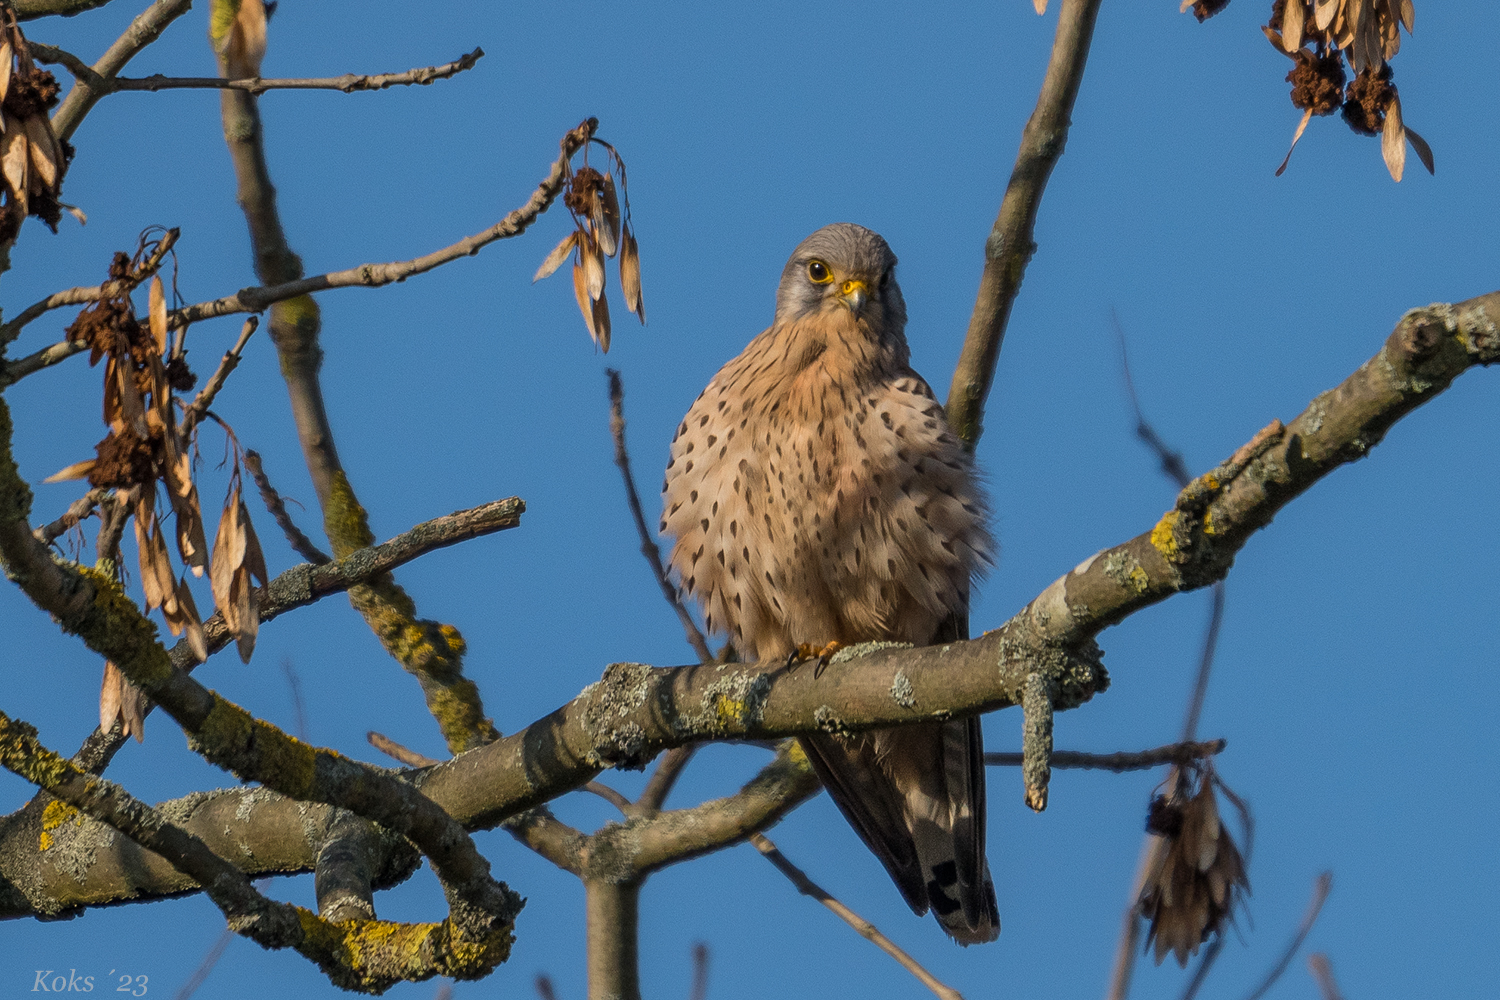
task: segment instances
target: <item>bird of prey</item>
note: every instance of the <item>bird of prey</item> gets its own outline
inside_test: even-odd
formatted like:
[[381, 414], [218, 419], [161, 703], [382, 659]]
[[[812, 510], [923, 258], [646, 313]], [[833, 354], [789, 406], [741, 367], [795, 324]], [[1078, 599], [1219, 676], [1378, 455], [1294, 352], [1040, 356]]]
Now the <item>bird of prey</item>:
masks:
[[[799, 657], [836, 645], [883, 639], [922, 645], [964, 637], [971, 578], [992, 561], [985, 499], [968, 456], [926, 382], [909, 367], [905, 303], [894, 275], [896, 259], [883, 237], [861, 226], [843, 223], [820, 228], [797, 247], [782, 272], [773, 324], [719, 371], [692, 406], [673, 440], [664, 486], [662, 531], [675, 537], [670, 560], [683, 592], [701, 602], [709, 631], [724, 632], [746, 660]], [[886, 868], [914, 912], [932, 910], [949, 936], [965, 945], [993, 940], [1001, 927], [985, 853], [985, 783], [980, 722], [974, 718], [845, 735], [800, 736], [801, 745], [840, 811]]]

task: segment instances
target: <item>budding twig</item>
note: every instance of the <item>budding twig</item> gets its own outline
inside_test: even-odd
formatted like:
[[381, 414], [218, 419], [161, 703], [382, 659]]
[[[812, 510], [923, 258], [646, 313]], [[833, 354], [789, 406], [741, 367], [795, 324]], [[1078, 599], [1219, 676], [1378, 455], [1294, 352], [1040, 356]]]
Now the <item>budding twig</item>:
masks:
[[[1176, 743], [1140, 752], [1118, 752], [1105, 754], [1065, 751], [1052, 751], [1051, 767], [1055, 769], [1102, 769], [1119, 773], [1153, 768], [1165, 764], [1181, 764], [1216, 755], [1225, 749], [1227, 741], [1219, 739], [1213, 741]], [[1024, 757], [1022, 753], [990, 752], [985, 754], [985, 764], [991, 766], [1023, 766]]]

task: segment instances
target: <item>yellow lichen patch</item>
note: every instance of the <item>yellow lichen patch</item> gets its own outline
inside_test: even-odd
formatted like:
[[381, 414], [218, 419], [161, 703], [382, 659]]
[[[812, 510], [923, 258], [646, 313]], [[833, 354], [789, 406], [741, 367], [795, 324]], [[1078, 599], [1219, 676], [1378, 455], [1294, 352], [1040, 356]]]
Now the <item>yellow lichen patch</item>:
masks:
[[256, 748], [261, 751], [261, 781], [280, 792], [295, 798], [305, 798], [313, 790], [318, 750], [260, 720], [254, 720]]
[[1212, 508], [1207, 508], [1203, 514], [1202, 529], [1204, 534], [1210, 536], [1215, 535], [1216, 531]]
[[1166, 558], [1170, 561], [1175, 561], [1179, 555], [1179, 550], [1174, 533], [1178, 521], [1180, 517], [1180, 512], [1174, 509], [1167, 512], [1152, 530], [1150, 538], [1151, 544]]
[[329, 497], [324, 512], [325, 529], [334, 549], [334, 557], [340, 559], [359, 549], [373, 544], [375, 539], [369, 526], [367, 513], [359, 503], [344, 472], [340, 470], [333, 474]]
[[715, 715], [720, 725], [741, 724], [747, 708], [746, 704], [743, 700], [733, 699], [721, 693], [716, 696], [714, 706]]
[[1131, 570], [1128, 575], [1128, 579], [1134, 590], [1138, 593], [1145, 593], [1149, 586], [1149, 576], [1145, 570], [1137, 563]]
[[123, 674], [139, 687], [148, 691], [169, 678], [173, 671], [169, 656], [159, 642], [156, 625], [144, 615], [115, 579], [95, 568], [84, 566], [69, 566], [70, 570], [87, 579], [94, 589], [93, 613], [76, 625], [77, 632], [91, 648], [113, 660]]
[[51, 832], [71, 820], [77, 825], [82, 825], [83, 817], [76, 808], [60, 800], [54, 800], [44, 808], [42, 816], [42, 832], [39, 839], [39, 850], [46, 851], [56, 842]]

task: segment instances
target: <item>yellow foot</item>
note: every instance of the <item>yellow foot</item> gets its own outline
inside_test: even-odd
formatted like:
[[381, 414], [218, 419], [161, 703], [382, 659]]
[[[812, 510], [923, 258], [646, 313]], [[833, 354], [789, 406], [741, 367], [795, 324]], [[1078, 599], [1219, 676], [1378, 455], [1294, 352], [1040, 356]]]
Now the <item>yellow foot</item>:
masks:
[[790, 670], [802, 662], [815, 659], [817, 663], [814, 672], [815, 678], [819, 677], [826, 668], [831, 657], [845, 645], [837, 641], [830, 641], [826, 645], [820, 646], [810, 643], [799, 644], [796, 650], [789, 655], [786, 665]]

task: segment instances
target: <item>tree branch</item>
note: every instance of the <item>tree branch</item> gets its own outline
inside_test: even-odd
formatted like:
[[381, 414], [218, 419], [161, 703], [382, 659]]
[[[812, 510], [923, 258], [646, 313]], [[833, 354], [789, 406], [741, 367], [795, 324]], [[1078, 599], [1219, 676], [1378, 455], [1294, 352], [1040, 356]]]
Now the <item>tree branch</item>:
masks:
[[290, 546], [309, 563], [320, 564], [331, 562], [331, 557], [319, 549], [300, 529], [292, 520], [279, 493], [275, 489], [264, 471], [260, 455], [255, 450], [247, 450], [245, 454], [245, 466], [250, 472], [266, 508], [281, 529]]
[[892, 942], [875, 927], [825, 891], [810, 879], [804, 872], [789, 861], [769, 839], [758, 833], [749, 838], [754, 847], [793, 883], [800, 893], [814, 899], [836, 914], [857, 932], [893, 958], [942, 1000], [963, 1000], [960, 993], [937, 979], [907, 953]]
[[[103, 86], [112, 81], [131, 59], [160, 36], [167, 26], [190, 9], [192, 0], [157, 0], [136, 18], [92, 67], [91, 83], [80, 75], [52, 116], [53, 129], [60, 139], [70, 139], [84, 118], [98, 101], [108, 93]], [[53, 0], [57, 6], [77, 7], [71, 13], [99, 5], [91, 0], [63, 0], [59, 3]]]
[[[1206, 742], [1184, 742], [1139, 752], [1119, 752], [1107, 754], [1097, 754], [1054, 750], [1051, 757], [1051, 767], [1065, 769], [1100, 769], [1121, 772], [1150, 769], [1165, 764], [1181, 764], [1216, 755], [1225, 749], [1227, 741], [1220, 739]], [[986, 766], [1022, 766], [1023, 753], [991, 752], [984, 755]]]
[[1258, 1000], [1265, 995], [1285, 971], [1306, 938], [1317, 918], [1332, 886], [1332, 872], [1324, 871], [1315, 881], [1312, 894], [1302, 921], [1277, 964], [1270, 970], [1260, 986], [1249, 994], [1245, 1000]]
[[641, 552], [651, 568], [655, 579], [664, 597], [677, 615], [689, 643], [704, 663], [713, 661], [714, 657], [704, 637], [679, 599], [662, 563], [659, 550], [646, 524], [640, 500], [633, 479], [625, 437], [626, 424], [623, 411], [624, 390], [620, 372], [612, 368], [607, 370], [611, 408], [610, 427], [614, 445], [615, 464], [620, 469], [631, 515], [641, 542]]
[[1323, 1000], [1344, 1000], [1333, 974], [1331, 962], [1326, 954], [1321, 952], [1309, 955], [1308, 960], [1309, 970], [1319, 987]]
[[158, 91], [168, 89], [231, 89], [258, 95], [271, 89], [336, 90], [346, 93], [381, 90], [396, 86], [428, 85], [435, 81], [450, 78], [472, 68], [484, 54], [482, 47], [476, 49], [447, 64], [417, 68], [395, 73], [357, 75], [352, 73], [326, 78], [258, 78], [229, 80], [218, 77], [170, 77], [160, 74], [142, 78], [116, 77], [104, 82], [106, 93], [125, 91]]
[[1063, 0], [1048, 68], [1035, 108], [1023, 132], [1018, 155], [997, 217], [985, 247], [985, 262], [975, 305], [945, 407], [949, 424], [972, 449], [982, 433], [983, 413], [994, 375], [1010, 312], [1036, 245], [1033, 239], [1038, 208], [1050, 174], [1064, 151], [1072, 110], [1080, 85], [1101, 0]]

